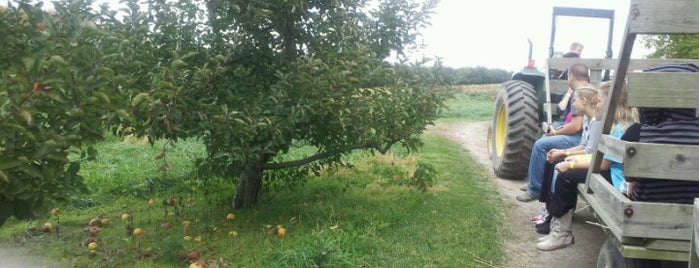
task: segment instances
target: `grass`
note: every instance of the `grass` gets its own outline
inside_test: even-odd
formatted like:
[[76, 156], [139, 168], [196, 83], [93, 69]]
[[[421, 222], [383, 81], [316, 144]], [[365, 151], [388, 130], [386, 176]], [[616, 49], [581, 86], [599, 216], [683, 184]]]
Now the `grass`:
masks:
[[[160, 142], [154, 147], [136, 142], [109, 140], [98, 147], [100, 154], [96, 161], [83, 165], [82, 173], [92, 193], [73, 197], [69, 203], [56, 205], [62, 213], [52, 216], [48, 211], [32, 222], [8, 221], [0, 230], [0, 241], [13, 246], [20, 245], [40, 262], [53, 267], [187, 267], [196, 260], [187, 255], [194, 254], [209, 267], [491, 267], [504, 263], [503, 238], [500, 234], [501, 204], [493, 187], [485, 178], [485, 171], [457, 144], [432, 136], [423, 136], [425, 145], [418, 153], [408, 154], [400, 149], [386, 155], [376, 155], [360, 152], [352, 156], [354, 167], [349, 169], [324, 170], [319, 177], [308, 177], [304, 186], [276, 188], [264, 193], [257, 208], [235, 211], [230, 211], [228, 204], [235, 188], [230, 180], [215, 178], [196, 178], [190, 174], [191, 159], [203, 155], [204, 147], [198, 141], [180, 141], [175, 148], [169, 148], [166, 158], [173, 168], [165, 176], [157, 171], [163, 162], [154, 158], [166, 145]], [[488, 107], [488, 98], [473, 95], [456, 97], [473, 101], [474, 105], [455, 105], [454, 114], [463, 114], [466, 120], [480, 120], [480, 113], [469, 115], [467, 111], [476, 107]], [[414, 171], [426, 165], [436, 171], [433, 186], [424, 192], [413, 184]], [[110, 219], [97, 236], [91, 237], [85, 229], [91, 219], [96, 217]], [[39, 228], [45, 221], [55, 225], [52, 233], [44, 233], [29, 227]], [[138, 238], [126, 233], [132, 228], [143, 228], [145, 236]], [[97, 241], [98, 249], [92, 252], [83, 243], [89, 239]], [[278, 234], [279, 228], [287, 230], [282, 238]], [[229, 213], [235, 213], [235, 219], [226, 219]], [[173, 205], [167, 205], [169, 198], [175, 199]], [[128, 214], [127, 220], [121, 220], [123, 214]]]
[[448, 109], [443, 112], [437, 122], [442, 123], [450, 123], [468, 121], [486, 121], [492, 118], [495, 96], [495, 91], [498, 87], [498, 85], [472, 85], [466, 87], [458, 88], [454, 98], [449, 100], [447, 104]]

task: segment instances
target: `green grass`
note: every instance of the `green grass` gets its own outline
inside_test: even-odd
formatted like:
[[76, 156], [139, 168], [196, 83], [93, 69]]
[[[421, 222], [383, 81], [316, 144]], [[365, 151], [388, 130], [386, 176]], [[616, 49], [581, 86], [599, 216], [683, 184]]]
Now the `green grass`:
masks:
[[437, 122], [442, 123], [448, 123], [468, 121], [486, 121], [491, 119], [492, 117], [494, 103], [494, 99], [491, 94], [479, 93], [457, 93], [454, 98], [449, 100], [447, 104], [448, 109], [443, 112]]
[[[354, 168], [323, 171], [319, 177], [309, 177], [303, 186], [275, 188], [263, 193], [256, 208], [231, 212], [228, 204], [234, 193], [232, 180], [216, 178], [196, 178], [191, 175], [191, 160], [204, 154], [204, 147], [198, 141], [181, 141], [173, 148], [169, 148], [166, 157], [172, 168], [165, 176], [156, 170], [164, 163], [153, 158], [163, 150], [164, 143], [157, 143], [155, 147], [110, 139], [98, 146], [98, 160], [84, 164], [81, 173], [92, 193], [71, 197], [69, 203], [56, 205], [63, 211], [57, 218], [46, 211], [36, 220], [30, 222], [8, 221], [0, 230], [0, 242], [21, 248], [51, 267], [186, 267], [193, 261], [179, 255], [195, 252], [212, 267], [490, 267], [504, 263], [501, 204], [484, 171], [460, 145], [434, 136], [423, 136], [425, 144], [419, 153], [408, 154], [401, 150], [385, 155], [373, 155], [361, 152], [352, 155]], [[488, 100], [472, 94], [455, 98], [453, 113], [444, 120], [481, 120], [480, 113], [469, 113], [476, 107], [489, 107]], [[414, 170], [427, 164], [436, 170], [434, 185], [426, 193], [411, 184]], [[93, 217], [109, 218], [109, 222], [94, 239], [100, 247], [92, 254], [82, 243], [91, 236], [84, 230]], [[26, 229], [32, 226], [37, 227], [46, 221], [60, 227], [59, 232], [45, 233]], [[145, 236], [137, 239], [127, 234], [127, 227], [145, 229]], [[283, 238], [276, 236], [277, 224], [288, 230]], [[174, 206], [166, 206], [162, 201], [170, 197], [177, 199]], [[202, 242], [186, 241], [185, 235], [201, 237]], [[234, 220], [225, 219], [230, 212], [237, 214]], [[131, 219], [123, 221], [119, 218], [127, 212]], [[165, 230], [163, 225], [167, 221], [173, 228]], [[238, 232], [236, 237], [228, 237], [231, 231]], [[192, 224], [186, 228], [182, 226], [184, 220]], [[151, 198], [157, 202], [154, 206], [147, 203]], [[463, 106], [460, 100], [472, 103]]]

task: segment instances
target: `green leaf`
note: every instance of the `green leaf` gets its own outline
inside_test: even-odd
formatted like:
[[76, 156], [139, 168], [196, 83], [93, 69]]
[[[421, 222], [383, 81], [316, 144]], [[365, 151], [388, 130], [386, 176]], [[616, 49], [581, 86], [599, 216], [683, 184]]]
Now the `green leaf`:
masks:
[[17, 159], [1, 159], [0, 162], [0, 170], [7, 170], [18, 166], [22, 164], [24, 162]]
[[24, 165], [26, 166], [22, 166], [18, 169], [21, 171], [32, 177], [37, 178], [43, 178], [43, 175], [41, 171], [38, 167], [34, 166]]
[[8, 176], [1, 170], [0, 171], [0, 179], [1, 179], [7, 183], [10, 183]]
[[49, 62], [52, 63], [65, 66], [68, 66], [69, 64], [64, 58], [59, 55], [54, 55], [50, 57]]
[[178, 60], [174, 60], [171, 65], [172, 67], [176, 68], [180, 67], [185, 66], [188, 64], [183, 61], [184, 60], [176, 59]]
[[133, 99], [131, 103], [131, 106], [134, 107], [138, 106], [144, 101], [148, 100], [149, 98], [149, 94], [147, 93], [138, 93]]

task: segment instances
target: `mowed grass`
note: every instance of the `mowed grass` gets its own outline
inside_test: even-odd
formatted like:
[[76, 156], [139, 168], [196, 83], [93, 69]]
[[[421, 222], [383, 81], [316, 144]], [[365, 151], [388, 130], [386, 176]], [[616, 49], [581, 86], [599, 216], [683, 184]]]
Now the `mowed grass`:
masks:
[[[408, 153], [398, 148], [385, 155], [373, 155], [366, 152], [356, 152], [350, 158], [354, 167], [326, 170], [321, 175], [305, 177], [306, 183], [294, 187], [286, 186], [272, 187], [263, 192], [258, 207], [231, 212], [229, 204], [235, 187], [230, 178], [199, 178], [192, 174], [192, 159], [205, 155], [203, 145], [195, 140], [179, 141], [174, 148], [162, 141], [153, 146], [139, 142], [110, 139], [99, 146], [98, 160], [84, 164], [81, 172], [92, 193], [70, 197], [69, 202], [55, 205], [62, 211], [57, 215], [42, 211], [37, 219], [29, 222], [10, 221], [0, 228], [0, 238], [4, 244], [23, 249], [39, 263], [51, 267], [187, 267], [197, 261], [208, 267], [495, 267], [504, 262], [501, 206], [496, 191], [486, 178], [485, 172], [459, 144], [426, 134], [424, 147], [417, 153]], [[434, 185], [426, 192], [411, 184], [414, 171], [421, 166], [431, 166], [436, 172]], [[93, 218], [106, 218], [109, 222], [94, 236], [89, 235], [88, 222]], [[157, 172], [164, 162], [153, 158], [165, 147], [169, 148], [165, 158], [172, 167], [167, 173]], [[457, 99], [466, 98], [491, 110], [486, 97], [461, 97], [457, 93]], [[51, 234], [33, 230], [46, 222], [54, 225]], [[462, 120], [480, 120], [481, 115], [458, 111], [465, 116]], [[129, 230], [140, 227], [144, 232], [143, 237], [134, 237]], [[91, 252], [84, 243], [89, 238], [99, 246]], [[455, 110], [474, 109], [457, 104]], [[285, 230], [284, 236], [278, 235], [281, 228]]]
[[454, 97], [447, 102], [448, 109], [444, 111], [438, 121], [440, 123], [450, 123], [468, 121], [486, 121], [491, 119], [494, 107], [495, 94], [500, 85], [498, 84], [488, 84], [486, 85], [473, 85], [456, 87], [453, 89], [455, 92]]

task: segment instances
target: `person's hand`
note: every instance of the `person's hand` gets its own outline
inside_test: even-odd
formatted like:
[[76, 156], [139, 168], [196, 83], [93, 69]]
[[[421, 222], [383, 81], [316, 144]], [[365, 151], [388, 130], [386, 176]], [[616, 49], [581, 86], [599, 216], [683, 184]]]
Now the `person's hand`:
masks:
[[575, 162], [561, 161], [563, 162], [558, 163], [555, 168], [559, 173], [565, 172], [569, 170], [570, 168], [570, 164]]
[[547, 130], [545, 134], [547, 136], [555, 136], [556, 134], [556, 129], [551, 125], [549, 125]]
[[548, 152], [547, 153], [547, 160], [550, 164], [551, 163], [562, 156], [565, 155], [565, 151], [564, 150], [556, 149], [552, 149]]

